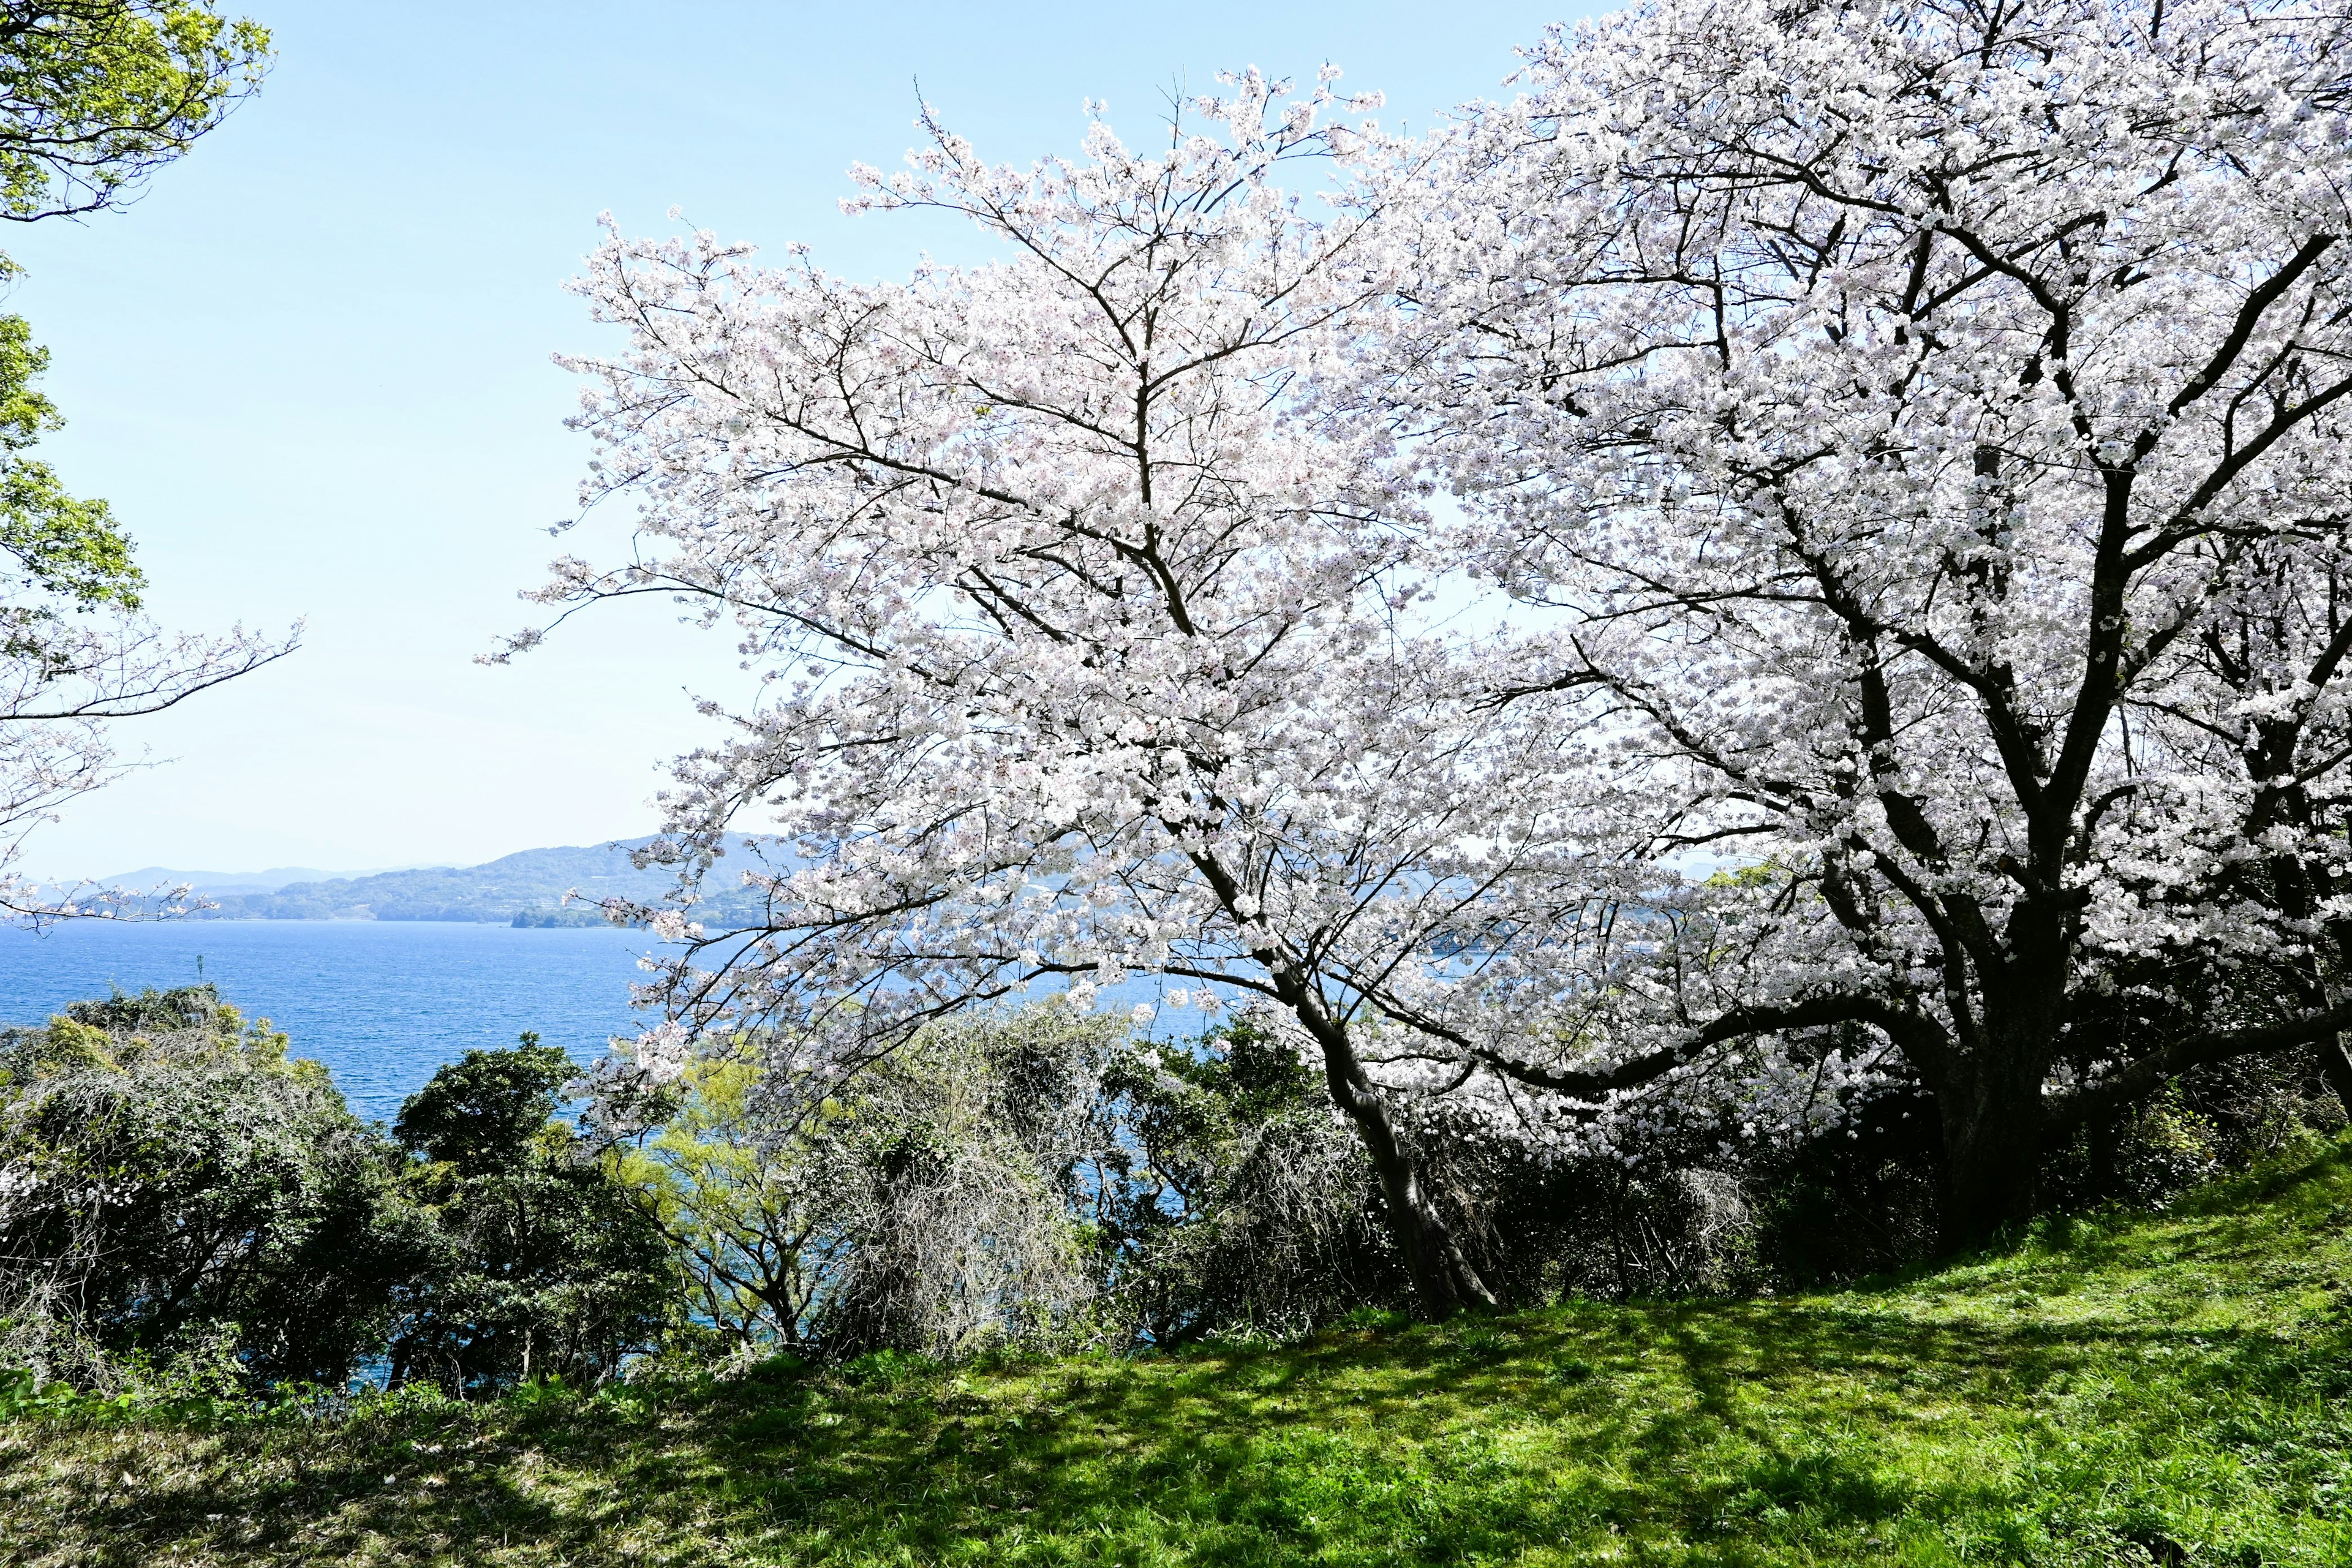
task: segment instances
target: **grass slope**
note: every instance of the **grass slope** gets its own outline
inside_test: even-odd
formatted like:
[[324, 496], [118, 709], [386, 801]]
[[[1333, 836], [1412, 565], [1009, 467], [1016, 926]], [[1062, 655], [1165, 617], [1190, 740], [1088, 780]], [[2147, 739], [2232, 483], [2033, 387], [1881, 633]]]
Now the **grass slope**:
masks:
[[2168, 1215], [2067, 1226], [2007, 1254], [1878, 1289], [1757, 1301], [1580, 1306], [1399, 1331], [1334, 1332], [1296, 1346], [887, 1376], [791, 1375], [690, 1391], [527, 1395], [489, 1408], [382, 1409], [338, 1426], [285, 1420], [209, 1429], [37, 1416], [0, 1425], [0, 1562], [29, 1563], [2352, 1563], [2352, 1147], [2340, 1145], [2203, 1194]]

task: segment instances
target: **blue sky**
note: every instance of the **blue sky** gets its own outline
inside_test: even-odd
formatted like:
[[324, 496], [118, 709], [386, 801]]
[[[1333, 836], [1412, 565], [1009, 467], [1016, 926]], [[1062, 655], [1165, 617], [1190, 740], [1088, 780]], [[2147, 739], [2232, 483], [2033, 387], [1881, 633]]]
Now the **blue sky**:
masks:
[[214, 869], [455, 862], [650, 830], [664, 760], [710, 733], [686, 696], [740, 689], [727, 636], [687, 631], [654, 604], [608, 606], [506, 669], [471, 664], [495, 636], [530, 618], [514, 592], [537, 581], [586, 453], [562, 426], [574, 390], [550, 353], [599, 345], [578, 300], [562, 290], [608, 209], [632, 232], [667, 230], [667, 210], [775, 254], [797, 238], [836, 271], [897, 276], [925, 248], [951, 258], [975, 242], [923, 217], [840, 216], [849, 162], [893, 165], [910, 141], [916, 88], [993, 161], [1076, 150], [1084, 97], [1105, 98], [1122, 133], [1139, 140], [1178, 84], [1202, 91], [1223, 66], [1304, 76], [1327, 58], [1390, 98], [1383, 120], [1413, 121], [1498, 86], [1559, 5], [1529, 4], [821, 6], [677, 1], [365, 5], [339, 0], [251, 0], [279, 49], [268, 87], [127, 213], [13, 229], [0, 242], [28, 271], [7, 300], [55, 354], [47, 389], [70, 421], [43, 449], [78, 492], [108, 497], [138, 542], [158, 613], [173, 625], [309, 623], [305, 647], [289, 660], [117, 734], [155, 764], [76, 806], [27, 847], [35, 871], [100, 875], [152, 864]]

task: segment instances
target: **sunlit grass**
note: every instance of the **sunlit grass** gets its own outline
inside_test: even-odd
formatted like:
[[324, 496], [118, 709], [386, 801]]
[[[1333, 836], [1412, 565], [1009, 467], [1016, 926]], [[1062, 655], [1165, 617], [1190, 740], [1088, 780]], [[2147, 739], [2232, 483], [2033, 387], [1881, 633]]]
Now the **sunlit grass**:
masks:
[[2352, 1161], [2340, 1146], [2207, 1193], [2168, 1215], [2056, 1226], [2011, 1253], [1873, 1289], [1756, 1301], [1578, 1306], [1432, 1328], [1336, 1331], [1303, 1344], [1129, 1361], [1087, 1359], [982, 1370], [786, 1375], [658, 1394], [545, 1395], [489, 1407], [380, 1412], [339, 1426], [289, 1421], [208, 1429], [34, 1415], [0, 1427], [0, 1562], [46, 1564], [289, 1562], [548, 1563], [2082, 1563], [2352, 1564]]

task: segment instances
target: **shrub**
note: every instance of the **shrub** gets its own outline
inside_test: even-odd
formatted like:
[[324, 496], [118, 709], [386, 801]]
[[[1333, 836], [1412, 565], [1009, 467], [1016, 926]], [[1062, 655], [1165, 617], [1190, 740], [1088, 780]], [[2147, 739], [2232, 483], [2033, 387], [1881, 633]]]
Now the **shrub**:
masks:
[[945, 1359], [1021, 1344], [1173, 1344], [1212, 1333], [1283, 1334], [1311, 1327], [1352, 1306], [1401, 1301], [1406, 1281], [1389, 1247], [1369, 1163], [1294, 1053], [1247, 1027], [1217, 1031], [1192, 1046], [1137, 1045], [1117, 1023], [1053, 1004], [941, 1025], [812, 1106], [764, 1075], [773, 1042], [740, 1038], [727, 1056], [694, 1063], [621, 1167], [677, 1248], [700, 1314], [737, 1358], [773, 1344], [804, 1345], [844, 1359], [882, 1352]]
[[838, 1354], [886, 1349], [945, 1359], [1000, 1345], [1082, 1335], [1099, 1278], [1082, 1216], [1114, 1134], [1102, 1117], [1102, 1070], [1125, 1032], [1111, 1022], [1056, 1005], [974, 1019], [932, 1031], [865, 1075], [811, 1127], [807, 1151], [814, 1248], [823, 1255], [824, 1279], [810, 1321], [814, 1338]]
[[395, 1284], [415, 1258], [416, 1233], [392, 1199], [398, 1152], [352, 1116], [318, 1063], [288, 1058], [286, 1036], [245, 1020], [205, 985], [75, 1005], [45, 1026], [0, 1033], [0, 1360], [94, 1388], [117, 1389], [165, 1363], [215, 1384], [251, 1387], [290, 1380], [341, 1383], [382, 1336]]
[[1328, 1321], [1358, 1307], [1400, 1307], [1410, 1289], [1383, 1218], [1381, 1190], [1360, 1142], [1333, 1111], [1319, 1078], [1285, 1042], [1245, 1023], [1213, 1030], [1193, 1045], [1150, 1047], [1124, 1055], [1105, 1082], [1121, 1133], [1108, 1158], [1101, 1208], [1111, 1247], [1109, 1284], [1135, 1336], [1166, 1347], [1213, 1335], [1286, 1336]]

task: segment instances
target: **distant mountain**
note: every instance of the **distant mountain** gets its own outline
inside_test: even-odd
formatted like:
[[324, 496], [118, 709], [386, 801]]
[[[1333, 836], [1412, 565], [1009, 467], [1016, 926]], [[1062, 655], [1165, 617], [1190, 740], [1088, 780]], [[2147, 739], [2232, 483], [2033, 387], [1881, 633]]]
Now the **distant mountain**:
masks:
[[189, 884], [201, 893], [244, 892], [272, 892], [297, 882], [320, 882], [338, 878], [352, 878], [413, 868], [409, 867], [373, 868], [356, 871], [339, 872], [313, 868], [278, 868], [261, 871], [229, 873], [149, 867], [97, 879], [105, 886], [142, 890], [161, 886]]
[[[630, 863], [630, 853], [651, 840], [641, 838], [606, 845], [530, 849], [469, 868], [426, 867], [362, 876], [293, 881], [268, 889], [238, 891], [223, 883], [198, 885], [216, 907], [195, 912], [205, 919], [436, 921], [542, 925], [602, 924], [602, 916], [586, 903], [563, 904], [566, 893], [576, 889], [589, 902], [611, 896], [650, 902], [672, 887], [672, 873], [659, 867], [640, 870]], [[739, 893], [711, 900], [706, 917], [714, 925], [746, 919], [752, 913], [749, 898]], [[716, 879], [731, 888], [733, 878]], [[257, 883], [272, 874], [257, 873]]]

